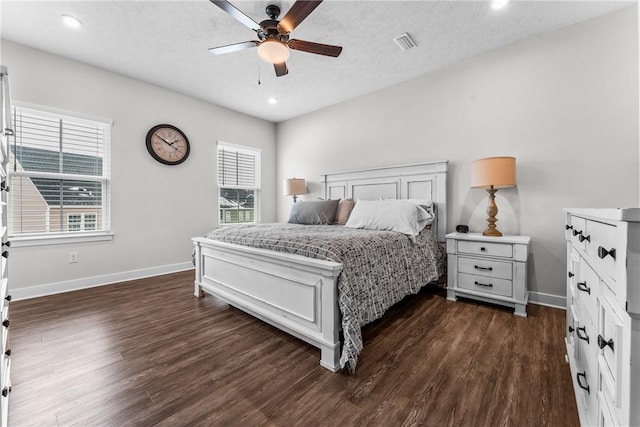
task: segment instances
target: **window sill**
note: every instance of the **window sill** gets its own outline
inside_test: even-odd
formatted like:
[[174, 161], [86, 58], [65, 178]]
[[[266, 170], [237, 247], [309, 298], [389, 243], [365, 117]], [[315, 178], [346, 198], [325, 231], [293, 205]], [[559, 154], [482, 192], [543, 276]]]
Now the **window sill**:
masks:
[[19, 247], [39, 246], [65, 244], [80, 243], [105, 241], [109, 241], [113, 240], [113, 232], [83, 233], [46, 235], [30, 236], [23, 236], [19, 237], [15, 236], [10, 238], [12, 248]]

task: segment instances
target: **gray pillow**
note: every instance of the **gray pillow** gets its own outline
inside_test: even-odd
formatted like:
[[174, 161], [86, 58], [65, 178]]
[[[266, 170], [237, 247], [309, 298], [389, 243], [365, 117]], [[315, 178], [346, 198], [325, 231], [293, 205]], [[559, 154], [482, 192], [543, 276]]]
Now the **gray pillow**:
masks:
[[309, 225], [332, 224], [334, 220], [339, 200], [319, 200], [317, 201], [297, 201], [292, 207], [288, 221], [289, 223]]

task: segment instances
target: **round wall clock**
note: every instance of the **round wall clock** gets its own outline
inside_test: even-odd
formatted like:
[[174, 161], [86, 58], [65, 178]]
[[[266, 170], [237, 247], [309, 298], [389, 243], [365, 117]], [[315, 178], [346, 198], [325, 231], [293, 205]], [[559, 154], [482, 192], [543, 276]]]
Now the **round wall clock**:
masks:
[[190, 152], [190, 145], [187, 137], [180, 129], [172, 125], [166, 124], [160, 124], [151, 128], [146, 135], [146, 146], [148, 151], [154, 159], [161, 163], [168, 165], [178, 165], [186, 160]]

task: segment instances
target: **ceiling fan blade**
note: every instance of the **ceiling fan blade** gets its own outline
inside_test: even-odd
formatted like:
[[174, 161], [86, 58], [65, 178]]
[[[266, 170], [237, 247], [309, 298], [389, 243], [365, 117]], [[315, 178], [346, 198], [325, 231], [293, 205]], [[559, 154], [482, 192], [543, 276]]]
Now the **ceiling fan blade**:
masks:
[[278, 30], [282, 33], [289, 33], [299, 25], [323, 0], [316, 1], [298, 0], [293, 5], [278, 25]]
[[288, 74], [288, 69], [285, 61], [282, 63], [278, 63], [274, 64], [274, 66], [275, 72], [277, 77], [283, 76]]
[[227, 1], [223, 0], [209, 0], [214, 4], [219, 7], [241, 23], [250, 28], [256, 32], [260, 30], [260, 25], [253, 20]]
[[254, 47], [260, 43], [257, 41], [247, 41], [239, 43], [217, 47], [207, 49], [212, 53], [216, 55], [220, 55], [234, 52]]
[[334, 57], [338, 57], [342, 50], [341, 46], [328, 45], [301, 40], [292, 39], [287, 42], [289, 48], [296, 50], [322, 55]]

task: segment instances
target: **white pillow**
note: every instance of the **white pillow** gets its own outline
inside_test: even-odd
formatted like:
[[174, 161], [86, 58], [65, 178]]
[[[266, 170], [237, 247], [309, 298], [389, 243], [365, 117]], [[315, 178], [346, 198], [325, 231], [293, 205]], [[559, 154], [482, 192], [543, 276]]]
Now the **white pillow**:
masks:
[[405, 199], [419, 206], [424, 213], [419, 212], [419, 216], [418, 220], [420, 225], [422, 230], [426, 225], [431, 225], [435, 218], [435, 212], [433, 203], [431, 200], [415, 199]]
[[399, 232], [408, 235], [414, 240], [424, 226], [421, 227], [418, 220], [420, 211], [424, 212], [420, 216], [427, 214], [424, 210], [416, 205], [416, 204], [406, 200], [358, 200], [355, 205], [344, 227], [374, 230], [387, 230]]

